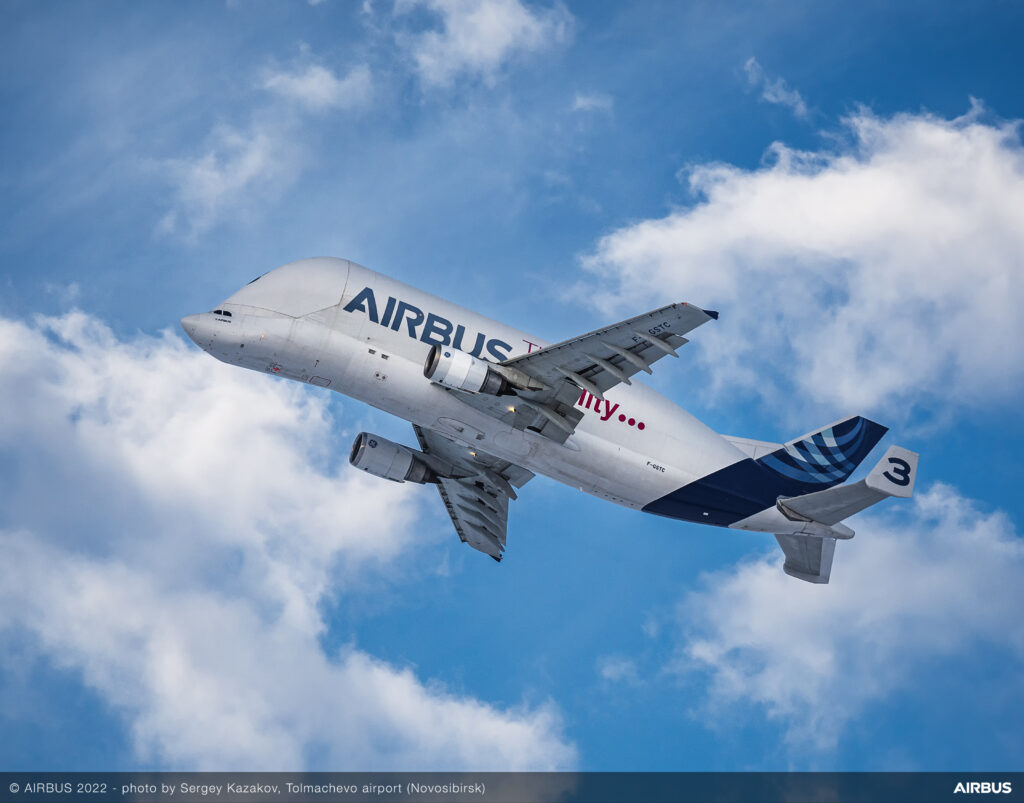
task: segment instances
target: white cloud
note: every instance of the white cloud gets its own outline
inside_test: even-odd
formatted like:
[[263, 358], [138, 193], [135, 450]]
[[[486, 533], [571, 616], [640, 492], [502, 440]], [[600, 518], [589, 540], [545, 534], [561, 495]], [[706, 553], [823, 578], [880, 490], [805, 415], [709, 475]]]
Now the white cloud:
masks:
[[602, 238], [583, 264], [607, 281], [599, 302], [617, 310], [681, 299], [722, 310], [722, 320], [701, 329], [694, 338], [720, 389], [744, 386], [768, 395], [784, 387], [790, 405], [792, 394], [845, 412], [884, 409], [895, 414], [937, 398], [954, 405], [1012, 400], [1024, 387], [1024, 282], [1024, 151], [1015, 125], [984, 123], [976, 107], [970, 115], [949, 121], [925, 114], [880, 118], [863, 109], [845, 121], [850, 141], [815, 152], [797, 152], [776, 143], [771, 162], [753, 171], [722, 164], [697, 165], [688, 171], [689, 186], [699, 200], [662, 218], [629, 225]]
[[611, 112], [614, 104], [613, 98], [609, 95], [601, 93], [592, 93], [588, 94], [576, 93], [572, 106], [572, 111], [588, 112], [595, 111]]
[[616, 683], [618, 682], [637, 683], [639, 679], [636, 661], [626, 656], [618, 655], [602, 656], [597, 663], [598, 674], [603, 680]]
[[1024, 544], [1003, 512], [985, 514], [948, 486], [937, 484], [915, 499], [912, 516], [873, 519], [862, 535], [838, 547], [831, 585], [813, 586], [790, 579], [781, 571], [781, 551], [704, 578], [704, 589], [691, 593], [678, 610], [682, 639], [672, 671], [686, 674], [696, 671], [710, 674], [709, 711], [720, 715], [724, 706], [739, 703], [761, 707], [786, 727], [788, 745], [797, 752], [807, 747], [832, 750], [845, 726], [869, 705], [913, 684], [919, 672], [937, 660], [964, 654], [981, 645], [1009, 650], [1024, 669], [1024, 588], [1019, 581], [1024, 571]]
[[73, 313], [29, 325], [0, 318], [0, 354], [10, 365], [7, 393], [0, 396], [0, 445], [7, 483], [2, 496], [6, 524], [0, 532], [0, 636], [7, 645], [26, 638], [56, 665], [77, 673], [129, 722], [138, 759], [146, 764], [206, 769], [387, 768], [556, 769], [573, 765], [576, 752], [563, 740], [557, 711], [550, 705], [503, 710], [471, 697], [453, 694], [351, 647], [329, 656], [318, 645], [326, 627], [321, 610], [344, 593], [367, 593], [395, 572], [394, 556], [431, 549], [431, 537], [414, 527], [420, 489], [383, 482], [349, 470], [324, 399], [298, 386], [222, 365], [171, 335], [120, 340], [96, 319]]
[[782, 78], [769, 78], [755, 58], [751, 56], [743, 67], [750, 86], [761, 89], [761, 98], [770, 103], [789, 107], [796, 117], [803, 119], [808, 118], [808, 109], [799, 92], [790, 88]]
[[302, 150], [291, 133], [287, 122], [281, 121], [277, 123], [255, 123], [245, 132], [226, 125], [219, 125], [212, 132], [202, 153], [190, 158], [166, 159], [158, 167], [174, 189], [172, 208], [161, 220], [157, 230], [163, 233], [180, 233], [193, 240], [229, 213], [243, 213], [261, 200], [278, 195], [295, 180], [302, 161]]
[[[249, 126], [241, 128], [223, 123], [215, 126], [197, 154], [187, 157], [161, 160], [154, 168], [171, 185], [173, 193], [169, 211], [160, 220], [156, 230], [163, 234], [179, 234], [192, 241], [228, 216], [244, 216], [269, 200], [276, 199], [299, 178], [307, 160], [308, 138], [300, 111], [307, 114], [336, 110], [350, 111], [366, 106], [372, 97], [373, 83], [369, 66], [359, 64], [341, 79], [321, 64], [307, 63], [305, 67], [291, 71], [266, 71], [259, 86], [287, 102], [275, 101], [258, 111]], [[303, 47], [303, 59], [308, 62], [311, 57], [308, 48]]]
[[396, 3], [396, 13], [405, 14], [418, 7], [424, 7], [440, 16], [442, 29], [401, 35], [398, 40], [409, 49], [421, 79], [428, 86], [449, 86], [460, 74], [478, 75], [489, 83], [494, 81], [501, 67], [515, 56], [545, 49], [568, 39], [573, 18], [562, 5], [532, 10], [517, 0], [405, 0]]
[[295, 101], [311, 110], [318, 111], [333, 109], [349, 110], [364, 105], [369, 101], [372, 93], [372, 80], [369, 68], [366, 64], [356, 66], [343, 78], [338, 78], [330, 69], [318, 64], [312, 64], [299, 72], [277, 72], [269, 74], [263, 82], [263, 88]]

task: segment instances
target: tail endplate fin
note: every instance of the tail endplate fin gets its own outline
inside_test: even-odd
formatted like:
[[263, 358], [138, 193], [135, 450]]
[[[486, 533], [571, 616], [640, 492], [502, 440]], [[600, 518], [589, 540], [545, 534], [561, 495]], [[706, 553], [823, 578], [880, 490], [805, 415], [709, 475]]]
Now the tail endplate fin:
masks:
[[908, 498], [912, 496], [916, 479], [919, 454], [898, 446], [891, 446], [864, 480], [866, 487], [889, 496]]

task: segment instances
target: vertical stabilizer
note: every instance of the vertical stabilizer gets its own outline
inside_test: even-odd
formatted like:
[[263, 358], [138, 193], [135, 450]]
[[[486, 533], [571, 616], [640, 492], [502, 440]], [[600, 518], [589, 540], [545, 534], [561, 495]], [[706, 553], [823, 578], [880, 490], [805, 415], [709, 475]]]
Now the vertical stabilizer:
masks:
[[887, 428], [861, 416], [854, 416], [837, 422], [786, 444], [776, 451], [759, 459], [758, 463], [772, 472], [788, 479], [805, 484], [826, 487], [845, 481], [886, 432]]

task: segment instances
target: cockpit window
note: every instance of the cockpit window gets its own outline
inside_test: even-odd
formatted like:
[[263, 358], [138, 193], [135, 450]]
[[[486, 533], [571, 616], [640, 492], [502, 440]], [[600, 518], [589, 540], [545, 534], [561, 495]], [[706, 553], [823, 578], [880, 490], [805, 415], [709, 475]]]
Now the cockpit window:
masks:
[[259, 280], [265, 274], [261, 274], [261, 275], [256, 277], [246, 284], [251, 284]]
[[223, 315], [226, 317], [232, 317], [232, 313], [231, 312], [227, 310], [223, 310]]
[[232, 317], [232, 313], [230, 311], [217, 309], [219, 310], [214, 310], [212, 314], [219, 315], [226, 317]]

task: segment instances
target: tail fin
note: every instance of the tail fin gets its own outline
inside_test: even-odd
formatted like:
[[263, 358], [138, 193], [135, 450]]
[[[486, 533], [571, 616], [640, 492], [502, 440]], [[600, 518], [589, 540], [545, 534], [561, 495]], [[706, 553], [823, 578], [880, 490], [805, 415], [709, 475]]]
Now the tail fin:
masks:
[[783, 484], [792, 485], [785, 480], [808, 486], [807, 490], [832, 486], [845, 481], [886, 432], [887, 428], [861, 416], [854, 416], [842, 420], [790, 442], [774, 452], [757, 460], [758, 464], [783, 479]]

